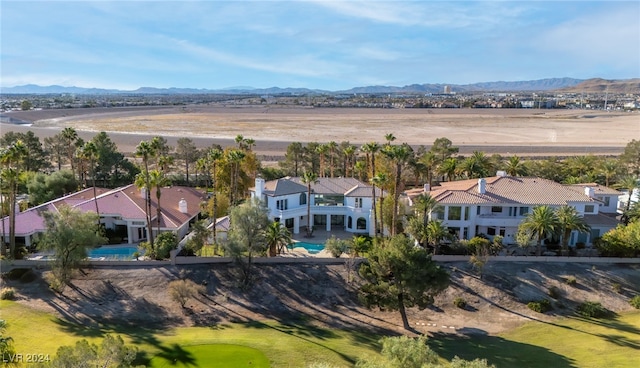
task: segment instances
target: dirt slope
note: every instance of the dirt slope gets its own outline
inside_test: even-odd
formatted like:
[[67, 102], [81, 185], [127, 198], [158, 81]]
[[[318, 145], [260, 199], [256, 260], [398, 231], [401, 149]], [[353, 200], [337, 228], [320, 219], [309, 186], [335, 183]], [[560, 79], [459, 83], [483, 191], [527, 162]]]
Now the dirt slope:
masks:
[[[402, 326], [398, 313], [368, 310], [360, 306], [357, 300], [358, 275], [350, 284], [345, 266], [341, 265], [256, 265], [254, 286], [246, 292], [237, 287], [235, 269], [232, 265], [144, 268], [97, 268], [84, 270], [61, 295], [49, 291], [42, 278], [32, 283], [7, 282], [19, 291], [19, 301], [28, 306], [53, 313], [68, 321], [95, 328], [119, 325], [166, 327], [172, 326], [213, 325], [229, 322], [273, 319], [285, 321], [295, 321], [302, 317], [320, 326], [370, 329], [401, 332]], [[437, 298], [433, 307], [423, 311], [412, 308], [409, 312], [410, 323], [420, 332], [482, 333], [495, 334], [531, 320], [550, 320], [559, 315], [571, 314], [576, 305], [584, 301], [598, 301], [614, 312], [630, 311], [629, 298], [640, 293], [640, 265], [537, 264], [523, 263], [489, 263], [481, 280], [467, 263], [445, 264], [451, 275], [451, 286]], [[184, 277], [206, 286], [207, 293], [189, 301], [185, 310], [170, 299], [167, 290], [167, 282]], [[527, 301], [549, 298], [555, 308], [545, 315], [532, 312], [526, 306]], [[455, 297], [463, 297], [469, 305], [465, 310], [454, 307], [452, 302]], [[556, 286], [562, 295], [556, 300], [548, 296], [549, 286]], [[569, 287], [565, 280], [570, 276], [575, 277], [578, 284]]]

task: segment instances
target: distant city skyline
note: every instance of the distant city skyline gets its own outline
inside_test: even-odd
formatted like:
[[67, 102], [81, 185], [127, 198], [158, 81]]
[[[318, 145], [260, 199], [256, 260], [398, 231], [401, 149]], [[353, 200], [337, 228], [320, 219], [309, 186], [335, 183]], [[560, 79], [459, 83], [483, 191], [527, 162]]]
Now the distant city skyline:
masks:
[[0, 87], [30, 84], [71, 86], [131, 90], [141, 87], [218, 89], [238, 87], [268, 88], [272, 87], [340, 90], [373, 85], [400, 86], [425, 83], [462, 84], [495, 81], [523, 81], [558, 77], [624, 79], [640, 77], [640, 1], [565, 1], [555, 2], [517, 1], [415, 1], [202, 1], [29, 1], [1, 0], [0, 5]]

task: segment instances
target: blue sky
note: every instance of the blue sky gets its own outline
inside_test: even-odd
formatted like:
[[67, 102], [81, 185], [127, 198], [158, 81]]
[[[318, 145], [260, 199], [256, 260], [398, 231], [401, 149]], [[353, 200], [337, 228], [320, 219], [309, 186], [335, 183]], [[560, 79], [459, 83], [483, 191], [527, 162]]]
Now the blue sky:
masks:
[[548, 1], [468, 1], [303, 1], [44, 1], [0, 0], [0, 85], [4, 87], [27, 84], [133, 89], [144, 86], [156, 87], [223, 88], [242, 86], [265, 88], [276, 86], [337, 90], [370, 85], [402, 85], [429, 83], [463, 84], [479, 82], [529, 80], [556, 77], [624, 79], [640, 77], [640, 1]]

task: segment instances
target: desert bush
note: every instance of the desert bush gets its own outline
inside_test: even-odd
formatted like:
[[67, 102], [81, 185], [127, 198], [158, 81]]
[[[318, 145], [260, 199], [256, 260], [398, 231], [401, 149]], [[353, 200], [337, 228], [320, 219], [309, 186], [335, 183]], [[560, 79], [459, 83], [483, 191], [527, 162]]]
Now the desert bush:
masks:
[[198, 285], [191, 280], [187, 279], [183, 279], [181, 280], [176, 280], [169, 283], [168, 288], [169, 293], [172, 300], [180, 304], [182, 308], [184, 308], [188, 300], [196, 296], [200, 293], [204, 293], [206, 291], [202, 285]]
[[607, 317], [611, 312], [604, 307], [598, 302], [585, 302], [576, 307], [576, 312], [582, 316], [592, 318], [600, 318]]
[[18, 280], [26, 273], [32, 269], [29, 268], [15, 268], [11, 270], [2, 274], [2, 277], [7, 280]]
[[619, 293], [622, 291], [622, 285], [619, 283], [613, 283], [612, 286], [612, 290], [613, 288], [614, 292]]
[[555, 286], [550, 286], [548, 289], [548, 294], [551, 298], [556, 299], [558, 299], [559, 298], [561, 293], [559, 288]]
[[637, 295], [632, 298], [631, 297], [630, 301], [629, 301], [632, 306], [637, 309], [640, 309], [640, 295]]
[[551, 310], [551, 305], [548, 299], [541, 299], [543, 300], [536, 301], [532, 301], [527, 304], [527, 307], [532, 310], [539, 313], [544, 313], [550, 310]]
[[10, 287], [6, 287], [8, 288], [2, 288], [0, 291], [0, 300], [14, 300], [15, 298], [15, 289]]
[[567, 285], [574, 286], [577, 284], [577, 280], [574, 276], [570, 276], [565, 278], [565, 282]]
[[27, 283], [35, 281], [37, 279], [37, 275], [33, 270], [29, 269], [28, 271], [21, 275], [20, 280], [23, 283]]
[[465, 299], [461, 297], [456, 297], [453, 301], [454, 306], [463, 309], [465, 308], [467, 304]]
[[325, 248], [331, 253], [333, 257], [338, 258], [344, 253], [348, 251], [349, 246], [348, 242], [344, 241], [345, 240], [338, 239], [333, 236], [327, 240], [325, 244]]

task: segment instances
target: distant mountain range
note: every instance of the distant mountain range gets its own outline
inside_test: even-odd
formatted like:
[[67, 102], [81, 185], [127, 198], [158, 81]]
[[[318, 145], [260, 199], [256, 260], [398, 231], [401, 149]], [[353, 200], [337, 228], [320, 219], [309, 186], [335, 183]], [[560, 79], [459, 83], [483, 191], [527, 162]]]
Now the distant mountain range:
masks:
[[512, 92], [535, 91], [550, 91], [554, 90], [582, 92], [601, 92], [640, 93], [640, 79], [612, 80], [598, 79], [548, 78], [539, 80], [521, 81], [503, 81], [478, 83], [462, 85], [448, 84], [414, 84], [401, 87], [391, 86], [376, 86], [356, 87], [348, 90], [334, 91], [300, 88], [282, 88], [276, 87], [260, 89], [249, 87], [236, 87], [221, 89], [167, 88], [143, 87], [129, 91], [125, 90], [73, 87], [67, 87], [55, 85], [50, 86], [28, 85], [1, 88], [0, 93], [5, 94], [93, 94], [97, 95], [110, 94], [135, 94], [158, 95], [185, 94], [267, 94], [273, 95], [286, 94], [391, 94], [414, 93], [443, 93], [445, 86], [449, 86], [451, 92], [461, 93], [466, 92]]

